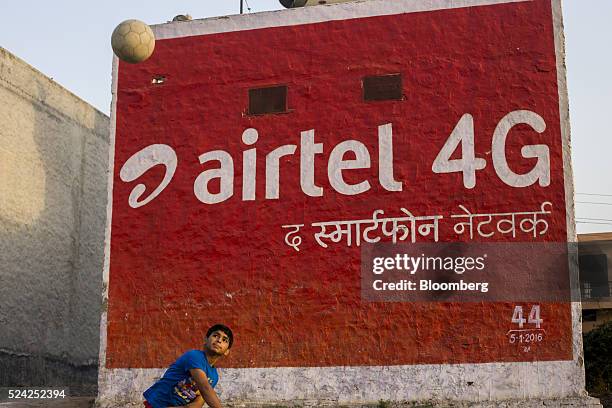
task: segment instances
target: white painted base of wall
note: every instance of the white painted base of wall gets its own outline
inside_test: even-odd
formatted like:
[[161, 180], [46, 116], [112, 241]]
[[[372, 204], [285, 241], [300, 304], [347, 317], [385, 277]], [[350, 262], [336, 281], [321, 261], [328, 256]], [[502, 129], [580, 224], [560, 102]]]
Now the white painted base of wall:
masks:
[[[272, 404], [277, 405], [292, 404], [297, 401], [330, 405], [365, 404], [382, 400], [395, 401], [435, 401], [478, 402], [501, 401], [510, 399], [537, 400], [578, 397], [585, 396], [582, 369], [573, 361], [558, 361], [554, 362], [395, 366], [373, 367], [336, 367], [224, 369], [217, 391], [223, 401], [232, 401], [259, 405]], [[124, 406], [130, 402], [142, 401], [142, 393], [166, 370], [162, 369], [105, 369], [100, 375], [98, 407]]]

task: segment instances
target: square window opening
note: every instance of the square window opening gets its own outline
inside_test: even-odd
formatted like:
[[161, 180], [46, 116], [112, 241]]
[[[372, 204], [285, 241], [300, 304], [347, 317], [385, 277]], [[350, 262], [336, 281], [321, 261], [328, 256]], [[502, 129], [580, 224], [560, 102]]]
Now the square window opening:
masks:
[[392, 75], [374, 76], [367, 76], [363, 78], [363, 97], [365, 101], [403, 100], [402, 85], [402, 74], [390, 74]]
[[249, 115], [257, 115], [279, 113], [283, 113], [287, 112], [287, 95], [288, 87], [283, 85], [284, 86], [277, 86], [253, 89], [249, 89], [249, 106], [248, 111]]
[[585, 322], [593, 322], [597, 321], [597, 311], [595, 310], [583, 310], [582, 313], [582, 320]]

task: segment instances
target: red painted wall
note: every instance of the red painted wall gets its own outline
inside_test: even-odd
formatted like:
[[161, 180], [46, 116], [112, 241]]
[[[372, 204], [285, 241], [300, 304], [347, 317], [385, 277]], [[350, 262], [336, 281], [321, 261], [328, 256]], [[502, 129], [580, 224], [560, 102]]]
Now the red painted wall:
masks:
[[[107, 368], [164, 367], [185, 350], [200, 346], [207, 326], [223, 321], [234, 329], [237, 339], [226, 367], [254, 367], [469, 363], [571, 359], [571, 319], [569, 303], [541, 304], [547, 339], [526, 352], [507, 342], [514, 303], [364, 303], [360, 297], [360, 249], [338, 244], [324, 250], [308, 235], [298, 253], [285, 244], [281, 225], [368, 218], [376, 208], [398, 216], [400, 206], [420, 215], [459, 213], [459, 203], [476, 213], [538, 210], [543, 201], [553, 202], [549, 231], [539, 241], [566, 241], [566, 214], [556, 66], [550, 1], [539, 1], [368, 18], [172, 39], [158, 41], [153, 58], [139, 65], [119, 64], [108, 317]], [[491, 163], [491, 136], [498, 122], [509, 112], [521, 109], [533, 110], [545, 119], [548, 128], [541, 136], [526, 126], [515, 127], [508, 139], [509, 162], [516, 173], [528, 172], [536, 161], [520, 157], [521, 145], [546, 143], [551, 149], [551, 186], [511, 188], [498, 178]], [[122, 183], [118, 173], [125, 161], [138, 150], [157, 142], [171, 146], [179, 156], [178, 169], [169, 187], [151, 203], [136, 209], [128, 207], [128, 195], [137, 182], [155, 189], [164, 174], [160, 165], [133, 183]], [[475, 121], [476, 156], [487, 159], [487, 168], [477, 172], [476, 189], [463, 188], [461, 174], [433, 174], [431, 164], [463, 113], [472, 113]], [[327, 178], [327, 160], [334, 145], [352, 138], [367, 144], [372, 160], [371, 169], [346, 171], [348, 181], [371, 180], [371, 191], [351, 197], [335, 193]], [[207, 205], [198, 201], [193, 192], [194, 180], [206, 167], [199, 164], [198, 155], [218, 148], [232, 153], [235, 167], [234, 196], [221, 204]], [[324, 188], [324, 197], [308, 197], [299, 189], [299, 132], [315, 128], [315, 141], [324, 143], [324, 153], [317, 156], [316, 183]], [[246, 115], [249, 88], [286, 83], [290, 113], [258, 116]], [[403, 181], [403, 192], [387, 192], [378, 183], [377, 126], [393, 123], [395, 178]], [[250, 126], [258, 130], [257, 201], [241, 201], [242, 132]], [[366, 75], [402, 73], [405, 100], [368, 103], [362, 101], [361, 79]], [[282, 144], [298, 144], [296, 155], [281, 159], [280, 200], [265, 200], [265, 155]], [[440, 226], [440, 241], [459, 240], [447, 218]], [[150, 84], [154, 75], [165, 75], [165, 84]], [[516, 241], [534, 240], [525, 234]]]

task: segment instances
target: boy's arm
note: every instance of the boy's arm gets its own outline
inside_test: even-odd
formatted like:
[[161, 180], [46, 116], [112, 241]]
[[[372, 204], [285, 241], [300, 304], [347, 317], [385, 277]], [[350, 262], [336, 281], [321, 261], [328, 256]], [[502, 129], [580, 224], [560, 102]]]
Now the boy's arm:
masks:
[[204, 404], [204, 400], [199, 394], [196, 399], [190, 403], [186, 405], [182, 406], [173, 406], [167, 408], [202, 408]]
[[207, 403], [210, 408], [222, 408], [220, 401], [216, 393], [212, 387], [209, 383], [206, 375], [203, 370], [195, 368], [190, 369], [190, 373], [198, 388], [204, 401]]
[[184, 407], [189, 408], [202, 408], [204, 405], [204, 399], [201, 397], [203, 396], [198, 395], [196, 399]]

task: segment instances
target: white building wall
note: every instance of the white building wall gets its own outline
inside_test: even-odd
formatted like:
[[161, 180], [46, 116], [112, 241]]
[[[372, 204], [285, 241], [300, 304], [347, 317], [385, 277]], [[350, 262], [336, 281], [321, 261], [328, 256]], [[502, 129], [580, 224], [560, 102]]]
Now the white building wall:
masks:
[[70, 385], [85, 392], [95, 391], [99, 343], [99, 318], [100, 314], [106, 198], [106, 177], [108, 166], [109, 120], [106, 116], [4, 49], [0, 48], [0, 347], [0, 387], [19, 385]]

